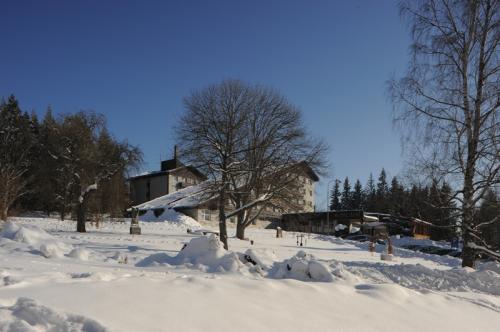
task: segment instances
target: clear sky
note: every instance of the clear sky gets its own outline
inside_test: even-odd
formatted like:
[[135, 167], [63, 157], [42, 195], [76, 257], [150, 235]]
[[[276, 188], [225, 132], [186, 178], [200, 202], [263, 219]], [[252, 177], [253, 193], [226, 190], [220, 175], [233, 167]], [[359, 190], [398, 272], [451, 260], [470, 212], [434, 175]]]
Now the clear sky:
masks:
[[[264, 84], [276, 88], [303, 110], [305, 122], [312, 134], [323, 138], [331, 145], [329, 178], [360, 178], [364, 183], [371, 171], [375, 177], [383, 166], [390, 175], [397, 175], [402, 169], [403, 162], [398, 134], [392, 129], [391, 106], [386, 97], [386, 81], [394, 75], [402, 75], [408, 60], [409, 32], [398, 15], [397, 2], [392, 0], [310, 1], [215, 1], [2, 1], [0, 15], [0, 97], [15, 93], [25, 110], [41, 113], [50, 105], [56, 113], [67, 113], [82, 110], [93, 110], [106, 115], [110, 129], [115, 136], [140, 146], [145, 156], [144, 170], [158, 169], [160, 160], [171, 156], [174, 142], [172, 126], [183, 110], [182, 99], [192, 91], [227, 78], [237, 78], [247, 82]], [[317, 190], [319, 207], [324, 206], [328, 179], [323, 179]]]

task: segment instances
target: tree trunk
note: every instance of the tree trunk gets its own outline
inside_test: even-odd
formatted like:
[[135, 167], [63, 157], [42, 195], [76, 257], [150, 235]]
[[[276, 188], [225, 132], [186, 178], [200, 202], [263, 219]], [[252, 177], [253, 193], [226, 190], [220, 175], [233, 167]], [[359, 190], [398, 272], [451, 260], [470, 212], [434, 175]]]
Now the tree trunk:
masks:
[[6, 208], [2, 208], [0, 212], [0, 220], [7, 221], [8, 211], [8, 207], [4, 207]]
[[245, 240], [245, 228], [243, 224], [238, 223], [237, 226], [236, 233], [236, 237], [241, 240]]
[[469, 247], [468, 242], [474, 242], [471, 232], [474, 225], [474, 210], [475, 208], [473, 198], [473, 190], [472, 192], [473, 184], [472, 179], [471, 172], [467, 172], [465, 176], [464, 187], [464, 197], [462, 207], [462, 221], [463, 243], [464, 243], [462, 251], [462, 266], [474, 268], [475, 263], [476, 253], [474, 249]]
[[227, 229], [225, 217], [224, 208], [220, 208], [219, 206], [219, 227], [220, 239], [224, 246], [224, 249], [228, 250], [228, 244]]
[[77, 232], [86, 232], [86, 199], [83, 199], [83, 201], [78, 203], [77, 208]]
[[220, 191], [219, 200], [219, 227], [220, 239], [224, 246], [224, 249], [228, 250], [228, 245], [227, 228], [226, 224], [225, 205], [225, 198], [226, 190], [225, 185], [222, 185], [222, 187]]
[[464, 244], [461, 257], [462, 257], [462, 267], [469, 267], [473, 268], [475, 267], [476, 253], [474, 249], [469, 247], [468, 244], [469, 239], [470, 241], [470, 237], [467, 233], [463, 238]]

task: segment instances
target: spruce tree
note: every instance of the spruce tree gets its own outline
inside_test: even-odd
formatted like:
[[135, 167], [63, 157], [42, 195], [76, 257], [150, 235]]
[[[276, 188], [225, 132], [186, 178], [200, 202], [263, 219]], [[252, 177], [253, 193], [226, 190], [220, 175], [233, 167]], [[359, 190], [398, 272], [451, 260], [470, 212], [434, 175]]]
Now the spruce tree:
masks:
[[343, 184], [343, 188], [341, 196], [341, 207], [343, 210], [347, 210], [352, 209], [351, 187], [348, 177], [346, 177]]
[[364, 207], [364, 196], [361, 183], [359, 179], [357, 179], [354, 186], [354, 190], [352, 194], [352, 206], [350, 206], [354, 209], [363, 209]]
[[330, 210], [339, 210], [341, 209], [340, 198], [341, 193], [340, 192], [340, 180], [336, 179], [335, 182], [334, 186], [331, 192], [330, 199]]
[[378, 179], [376, 194], [376, 206], [377, 212], [381, 212], [386, 213], [388, 212], [388, 205], [386, 200], [387, 200], [388, 191], [387, 178], [386, 173], [384, 168], [382, 168], [381, 172]]
[[367, 183], [365, 191], [366, 202], [365, 205], [366, 210], [372, 212], [376, 212], [376, 189], [375, 184], [372, 173], [370, 173]]
[[497, 250], [500, 250], [500, 196], [491, 189], [486, 193], [484, 198], [481, 203], [478, 214], [478, 217], [481, 223], [485, 223], [482, 229], [482, 233], [485, 239], [486, 243]]

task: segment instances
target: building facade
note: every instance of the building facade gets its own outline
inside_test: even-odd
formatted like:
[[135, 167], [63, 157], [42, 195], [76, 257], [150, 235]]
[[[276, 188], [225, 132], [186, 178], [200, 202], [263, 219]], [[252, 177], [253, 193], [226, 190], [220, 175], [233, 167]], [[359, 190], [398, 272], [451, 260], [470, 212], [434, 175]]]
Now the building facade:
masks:
[[194, 167], [189, 165], [182, 164], [178, 158], [176, 152], [174, 152], [174, 159], [166, 160], [161, 162], [161, 170], [135, 176], [128, 179], [130, 188], [130, 198], [132, 205], [138, 205], [156, 198], [176, 192], [180, 190], [200, 183], [206, 180], [206, 176]]
[[[140, 210], [154, 210], [156, 215], [161, 215], [163, 210], [171, 209], [189, 216], [200, 222], [208, 224], [218, 222], [218, 199], [216, 195], [210, 195], [207, 189], [210, 185], [209, 181], [204, 181], [190, 187], [186, 186], [180, 190], [166, 194], [150, 201], [145, 202], [135, 206]], [[293, 185], [293, 197], [287, 200], [279, 199], [267, 202], [255, 223], [267, 223], [279, 220], [283, 213], [300, 212], [313, 212], [315, 208], [315, 183], [320, 179], [311, 168], [304, 164], [304, 167], [300, 167], [300, 174], [298, 174], [296, 181]], [[235, 209], [228, 200], [226, 208], [228, 213]], [[229, 223], [236, 223], [236, 215], [228, 219]]]

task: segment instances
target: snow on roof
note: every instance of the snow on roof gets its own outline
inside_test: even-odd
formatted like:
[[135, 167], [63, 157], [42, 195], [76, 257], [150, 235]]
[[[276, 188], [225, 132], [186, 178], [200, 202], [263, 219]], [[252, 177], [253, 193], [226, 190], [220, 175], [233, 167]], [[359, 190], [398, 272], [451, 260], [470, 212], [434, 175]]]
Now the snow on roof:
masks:
[[147, 210], [163, 208], [181, 208], [196, 207], [201, 203], [207, 200], [210, 196], [208, 192], [208, 186], [209, 182], [206, 181], [199, 184], [187, 187], [178, 191], [162, 196], [136, 206], [134, 207], [140, 210]]
[[378, 217], [372, 216], [365, 214], [363, 216], [363, 220], [367, 222], [369, 221], [374, 222], [378, 221], [379, 220]]

